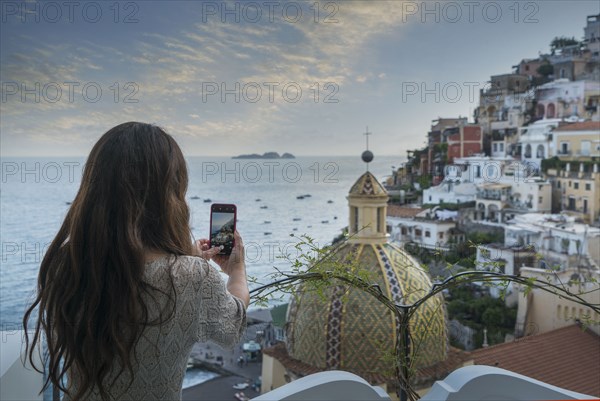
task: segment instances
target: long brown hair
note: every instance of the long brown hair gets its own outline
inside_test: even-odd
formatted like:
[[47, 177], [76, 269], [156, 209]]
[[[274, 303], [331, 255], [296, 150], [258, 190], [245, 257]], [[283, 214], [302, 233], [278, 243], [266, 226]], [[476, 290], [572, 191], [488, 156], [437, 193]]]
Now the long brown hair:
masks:
[[[65, 374], [77, 374], [79, 386], [70, 397], [74, 400], [82, 400], [90, 389], [96, 387], [103, 399], [107, 397], [107, 389], [103, 382], [115, 361], [120, 361], [120, 375], [126, 368], [133, 378], [131, 355], [146, 325], [158, 324], [172, 317], [176, 301], [172, 285], [168, 295], [170, 307], [162, 307], [158, 318], [151, 320], [149, 312], [155, 309], [146, 303], [149, 298], [157, 302], [157, 292], [166, 292], [143, 282], [145, 254], [148, 250], [177, 255], [192, 255], [192, 243], [189, 222], [190, 213], [185, 198], [188, 182], [187, 168], [182, 152], [173, 138], [157, 126], [136, 122], [127, 122], [112, 128], [101, 137], [92, 149], [85, 166], [80, 188], [58, 233], [47, 250], [40, 267], [36, 298], [25, 314], [23, 321], [29, 360], [33, 367], [35, 347], [45, 334], [48, 349], [47, 376], [42, 392], [50, 383], [68, 393], [63, 381]], [[31, 314], [38, 315], [31, 341], [26, 331]]]

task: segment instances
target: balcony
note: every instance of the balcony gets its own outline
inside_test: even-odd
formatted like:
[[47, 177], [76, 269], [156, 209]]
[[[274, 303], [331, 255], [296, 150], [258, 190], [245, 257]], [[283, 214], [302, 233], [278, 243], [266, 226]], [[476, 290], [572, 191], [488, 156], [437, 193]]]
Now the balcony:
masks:
[[[421, 401], [476, 400], [482, 401], [501, 400], [540, 400], [595, 399], [594, 397], [560, 388], [507, 370], [489, 366], [478, 365], [459, 368], [448, 376], [445, 380], [436, 382], [428, 393], [422, 397]], [[331, 400], [364, 401], [388, 401], [392, 398], [380, 387], [371, 385], [358, 376], [348, 372], [334, 370], [317, 373], [301, 378], [253, 399], [257, 401], [302, 400], [318, 400], [327, 401]]]
[[[435, 382], [430, 390], [424, 390], [422, 401], [445, 400], [540, 400], [597, 399], [591, 396], [579, 393], [545, 383], [527, 376], [477, 362], [479, 357], [475, 357], [476, 365], [459, 367], [448, 375], [444, 380]], [[306, 400], [391, 401], [390, 397], [383, 388], [370, 384], [362, 378], [349, 372], [334, 370], [307, 375], [252, 399], [257, 401]], [[23, 332], [18, 330], [2, 331], [3, 340], [0, 344], [0, 352], [2, 369], [0, 375], [0, 400], [51, 400], [51, 394], [37, 395], [44, 381], [44, 375], [23, 364]], [[595, 346], [597, 341], [583, 332], [580, 327], [572, 326], [570, 330], [588, 342], [583, 347]], [[512, 344], [523, 347], [537, 344], [534, 337], [530, 341], [524, 340]], [[555, 364], [560, 365], [563, 359], [557, 355]], [[513, 354], [522, 352], [524, 348], [512, 349]], [[566, 337], [565, 341], [572, 341], [573, 337]], [[592, 352], [597, 348], [591, 347]]]
[[502, 120], [497, 120], [492, 122], [491, 125], [491, 129], [493, 130], [509, 129], [512, 125], [508, 119], [504, 119]]
[[492, 189], [486, 189], [477, 191], [477, 200], [484, 200], [497, 201], [506, 202], [508, 199], [508, 193], [506, 189], [500, 189], [496, 190]]
[[499, 193], [489, 192], [484, 192], [479, 194], [478, 193], [477, 199], [485, 200], [498, 201], [506, 201], [506, 196]]
[[532, 209], [533, 205], [532, 201], [531, 201], [514, 200], [509, 202], [508, 207], [509, 207], [508, 211], [514, 210], [517, 211], [527, 211]]

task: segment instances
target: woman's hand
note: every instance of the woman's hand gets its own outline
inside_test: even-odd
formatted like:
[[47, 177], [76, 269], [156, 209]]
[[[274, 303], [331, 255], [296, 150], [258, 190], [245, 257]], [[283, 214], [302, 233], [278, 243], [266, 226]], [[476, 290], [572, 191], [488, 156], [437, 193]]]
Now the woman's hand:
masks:
[[196, 241], [195, 246], [195, 251], [194, 256], [199, 256], [207, 260], [212, 259], [221, 249], [220, 247], [216, 247], [210, 248], [209, 241], [208, 239], [201, 239]]
[[234, 233], [234, 240], [235, 244], [230, 255], [223, 255], [219, 254], [221, 248], [217, 247], [209, 248], [209, 241], [205, 239], [201, 239], [196, 242], [197, 256], [200, 256], [208, 260], [212, 259], [222, 270], [225, 274], [230, 275], [235, 271], [240, 270], [244, 271], [245, 265], [245, 255], [243, 241], [237, 229]]
[[234, 233], [234, 242], [235, 244], [232, 251], [231, 255], [222, 255], [218, 254], [214, 255], [212, 259], [219, 265], [224, 273], [230, 276], [234, 271], [241, 270], [243, 271], [245, 268], [245, 255], [243, 241], [237, 229]]
[[221, 247], [216, 247], [210, 248], [208, 240], [204, 239], [198, 240], [195, 245], [196, 256], [200, 256], [206, 259], [211, 259], [216, 262], [224, 273], [228, 275], [227, 290], [233, 295], [241, 300], [246, 308], [248, 307], [250, 300], [245, 267], [245, 254], [243, 241], [237, 230], [234, 233], [234, 240], [235, 244], [230, 255], [219, 255]]

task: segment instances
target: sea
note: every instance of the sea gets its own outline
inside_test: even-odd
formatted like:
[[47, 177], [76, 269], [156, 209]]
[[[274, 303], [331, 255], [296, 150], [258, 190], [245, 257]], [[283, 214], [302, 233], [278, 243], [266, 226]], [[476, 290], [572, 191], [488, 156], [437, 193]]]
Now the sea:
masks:
[[[309, 235], [319, 247], [327, 245], [348, 225], [348, 209], [346, 197], [353, 183], [368, 169], [382, 182], [392, 174], [393, 168], [404, 161], [402, 157], [376, 156], [368, 165], [358, 156], [298, 157], [291, 159], [236, 159], [220, 157], [187, 157], [189, 180], [187, 198], [191, 213], [191, 228], [194, 239], [208, 238], [210, 203], [232, 203], [237, 205], [237, 228], [245, 243], [247, 273], [261, 283], [268, 283], [276, 270], [290, 270], [290, 261], [299, 255], [294, 247], [301, 235]], [[20, 329], [24, 311], [32, 301], [40, 263], [44, 253], [61, 225], [80, 184], [85, 158], [1, 158], [2, 172], [0, 191], [0, 241], [2, 245], [0, 267], [0, 330], [11, 331]], [[213, 378], [213, 373], [195, 370], [187, 373], [184, 388]], [[287, 301], [285, 294], [276, 294], [268, 303], [274, 305]]]

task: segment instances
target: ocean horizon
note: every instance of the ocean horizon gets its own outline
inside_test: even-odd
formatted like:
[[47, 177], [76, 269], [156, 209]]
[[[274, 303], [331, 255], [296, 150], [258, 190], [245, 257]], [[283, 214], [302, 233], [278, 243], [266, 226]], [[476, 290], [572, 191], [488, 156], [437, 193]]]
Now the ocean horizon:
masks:
[[[189, 180], [187, 198], [191, 214], [190, 223], [194, 238], [208, 238], [210, 203], [236, 203], [238, 210], [237, 228], [244, 238], [248, 274], [262, 282], [267, 282], [275, 267], [285, 270], [290, 264], [281, 257], [292, 252], [297, 236], [308, 235], [320, 246], [328, 245], [348, 223], [347, 194], [351, 186], [367, 168], [365, 163], [357, 156], [299, 157], [292, 159], [232, 159], [228, 157], [187, 157]], [[0, 197], [2, 257], [0, 263], [0, 330], [17, 330], [21, 328], [23, 313], [33, 298], [40, 262], [48, 246], [56, 234], [79, 187], [85, 158], [2, 158], [2, 181]], [[399, 166], [404, 158], [378, 155], [367, 167], [380, 181], [391, 174], [393, 166]], [[274, 298], [273, 305], [286, 301]]]

